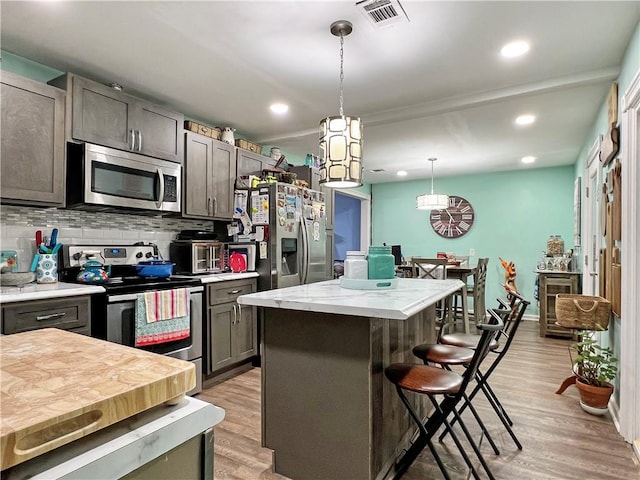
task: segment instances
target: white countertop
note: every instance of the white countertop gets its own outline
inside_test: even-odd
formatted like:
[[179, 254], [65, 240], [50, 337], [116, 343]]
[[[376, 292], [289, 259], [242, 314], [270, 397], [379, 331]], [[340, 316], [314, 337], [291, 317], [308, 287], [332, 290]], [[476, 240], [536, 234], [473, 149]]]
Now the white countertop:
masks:
[[218, 273], [214, 274], [197, 276], [203, 283], [210, 283], [227, 281], [243, 279], [248, 278], [256, 278], [260, 275], [256, 272], [246, 272], [242, 273]]
[[49, 480], [63, 478], [97, 479], [120, 478], [219, 423], [225, 418], [225, 411], [219, 407], [191, 397], [186, 397], [175, 406], [162, 405], [133, 416], [118, 423], [23, 463], [3, 472], [3, 480], [19, 480], [29, 478]]
[[339, 279], [254, 293], [238, 297], [238, 304], [286, 309], [360, 316], [396, 319], [406, 319], [464, 287], [463, 281], [454, 280], [405, 279], [400, 278], [396, 289], [367, 290], [356, 290], [340, 288]]
[[60, 282], [52, 284], [42, 284], [32, 283], [21, 287], [5, 286], [0, 287], [0, 303], [5, 303], [27, 301], [84, 295], [88, 295], [105, 292], [104, 287], [97, 285], [85, 285]]

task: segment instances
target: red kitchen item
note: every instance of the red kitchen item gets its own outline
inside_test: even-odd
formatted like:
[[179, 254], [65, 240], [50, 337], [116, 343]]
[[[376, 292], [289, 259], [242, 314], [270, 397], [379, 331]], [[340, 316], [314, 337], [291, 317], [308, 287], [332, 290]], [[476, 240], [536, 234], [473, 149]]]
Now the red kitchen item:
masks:
[[246, 256], [242, 254], [238, 253], [231, 253], [229, 260], [229, 265], [233, 273], [237, 273], [244, 272], [248, 269], [247, 268]]

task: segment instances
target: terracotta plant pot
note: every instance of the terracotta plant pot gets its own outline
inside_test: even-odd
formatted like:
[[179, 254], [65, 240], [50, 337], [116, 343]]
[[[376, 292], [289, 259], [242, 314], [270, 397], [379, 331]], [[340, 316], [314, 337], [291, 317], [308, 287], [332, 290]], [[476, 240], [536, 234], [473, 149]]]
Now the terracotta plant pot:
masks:
[[582, 403], [590, 407], [606, 409], [608, 405], [609, 399], [613, 392], [613, 385], [609, 383], [604, 387], [593, 386], [582, 382], [580, 378], [578, 378], [575, 384], [579, 391]]

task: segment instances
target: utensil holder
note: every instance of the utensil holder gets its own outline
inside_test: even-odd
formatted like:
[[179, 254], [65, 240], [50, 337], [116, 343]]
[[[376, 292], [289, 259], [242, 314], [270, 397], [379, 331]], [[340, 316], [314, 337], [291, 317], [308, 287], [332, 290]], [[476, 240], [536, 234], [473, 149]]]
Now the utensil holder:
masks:
[[38, 284], [49, 284], [58, 282], [57, 265], [57, 255], [49, 254], [40, 254], [36, 269], [36, 279]]

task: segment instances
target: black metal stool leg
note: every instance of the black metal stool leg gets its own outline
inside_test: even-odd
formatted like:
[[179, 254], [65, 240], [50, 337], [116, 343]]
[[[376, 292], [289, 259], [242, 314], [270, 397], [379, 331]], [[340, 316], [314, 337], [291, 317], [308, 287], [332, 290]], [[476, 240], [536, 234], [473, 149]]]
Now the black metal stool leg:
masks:
[[[396, 384], [396, 390], [402, 402], [408, 410], [410, 415], [418, 427], [420, 434], [413, 443], [397, 463], [394, 479], [400, 478], [407, 470], [423, 449], [426, 444], [428, 446], [446, 480], [450, 480], [449, 475], [431, 440], [433, 433], [430, 434], [425, 426], [420, 419], [402, 390], [403, 389]], [[426, 424], [430, 424], [438, 423], [433, 416], [428, 419]]]
[[484, 458], [463, 421], [456, 410], [453, 410], [453, 413], [457, 420], [467, 439], [487, 474], [491, 480], [495, 480], [495, 479]]
[[[437, 412], [442, 416], [442, 422], [445, 426], [449, 432], [465, 462], [471, 471], [471, 472], [475, 480], [481, 480], [478, 473], [470, 459], [466, 453], [462, 445], [457, 436], [452, 429], [452, 428], [448, 421], [446, 420], [447, 414], [445, 414], [440, 405], [432, 396], [428, 395]], [[453, 411], [455, 415], [455, 409], [452, 408], [449, 413]]]
[[[469, 407], [469, 408], [475, 418], [487, 440], [491, 446], [495, 454], [499, 456], [500, 452], [492, 437], [488, 431], [485, 425], [481, 419], [477, 411], [468, 398], [465, 393], [463, 397], [465, 401], [465, 406], [467, 402]], [[444, 432], [440, 439], [441, 440], [444, 435]]]

